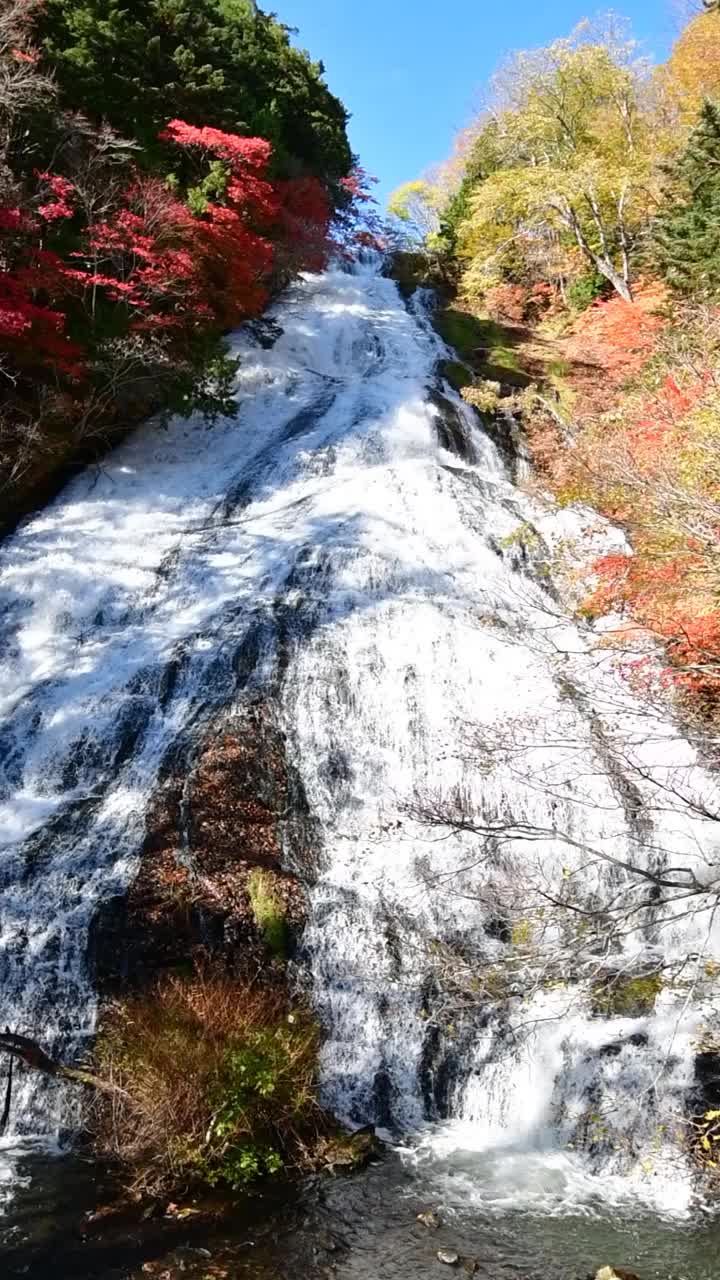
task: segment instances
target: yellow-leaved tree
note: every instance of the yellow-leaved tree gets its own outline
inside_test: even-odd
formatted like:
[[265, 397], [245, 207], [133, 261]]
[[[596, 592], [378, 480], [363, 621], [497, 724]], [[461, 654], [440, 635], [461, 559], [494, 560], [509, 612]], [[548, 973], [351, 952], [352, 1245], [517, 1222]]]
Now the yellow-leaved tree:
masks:
[[391, 195], [388, 202], [388, 213], [401, 224], [407, 240], [418, 245], [426, 243], [438, 232], [440, 225], [440, 211], [447, 196], [438, 186], [426, 179], [416, 179], [405, 183], [396, 189]]
[[714, 1], [708, 5], [706, 11], [695, 16], [684, 29], [674, 46], [667, 64], [658, 71], [658, 80], [663, 89], [676, 104], [684, 121], [690, 124], [694, 123], [705, 98], [720, 99], [720, 5]]
[[569, 251], [580, 257], [590, 269], [606, 279], [623, 299], [632, 300], [633, 265], [658, 196], [658, 164], [673, 151], [672, 114], [654, 91], [651, 70], [637, 55], [636, 45], [613, 23], [600, 33], [584, 22], [570, 36], [537, 51], [517, 53], [495, 78], [487, 123], [475, 146], [483, 150], [483, 180], [478, 184], [460, 234], [460, 253], [467, 261], [466, 284], [470, 292], [479, 291], [503, 278], [516, 278], [540, 259], [539, 276], [556, 277]]

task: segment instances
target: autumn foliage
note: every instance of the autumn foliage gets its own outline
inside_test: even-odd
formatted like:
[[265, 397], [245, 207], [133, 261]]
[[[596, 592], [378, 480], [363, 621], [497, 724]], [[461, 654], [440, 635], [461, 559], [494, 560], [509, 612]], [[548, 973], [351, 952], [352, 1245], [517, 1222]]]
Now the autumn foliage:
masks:
[[[488, 84], [484, 109], [462, 139], [460, 160], [399, 189], [389, 207], [405, 226], [432, 225], [423, 242], [431, 259], [445, 256], [444, 277], [456, 283], [457, 304], [498, 337], [491, 364], [494, 381], [500, 360], [532, 377], [534, 387], [518, 402], [541, 483], [564, 502], [589, 504], [626, 532], [629, 551], [605, 556], [590, 566], [592, 583], [583, 607], [589, 616], [615, 615], [612, 633], [603, 625], [603, 643], [617, 642], [619, 663], [633, 680], [655, 678], [707, 713], [720, 711], [720, 269], [720, 10], [715, 2], [689, 21], [665, 66], [651, 67], [622, 19], [613, 15], [581, 24], [568, 36], [540, 49], [515, 53]], [[481, 383], [462, 392], [471, 403], [488, 403]], [[477, 346], [466, 353], [480, 377], [487, 379]]]
[[167, 120], [150, 151], [64, 106], [35, 41], [37, 19], [47, 12], [40, 0], [13, 0], [0, 16], [0, 68], [4, 86], [0, 101], [0, 477], [11, 513], [20, 491], [49, 474], [87, 440], [102, 442], [117, 428], [148, 412], [230, 411], [234, 363], [225, 352], [222, 333], [262, 311], [270, 296], [300, 271], [322, 269], [330, 253], [363, 236], [355, 214], [368, 198], [367, 183], [359, 173], [331, 179], [277, 164], [272, 141], [176, 118]]
[[[636, 286], [633, 301], [629, 303], [617, 295], [594, 304], [576, 318], [564, 346], [565, 355], [575, 363], [602, 370], [603, 380], [616, 384], [642, 368], [653, 351], [656, 337], [664, 325], [662, 308], [667, 299], [667, 291], [661, 282]], [[596, 382], [599, 376], [594, 371], [593, 377]]]
[[569, 365], [568, 384], [573, 390], [572, 447], [542, 411], [529, 424], [537, 464], [562, 500], [590, 503], [628, 533], [629, 552], [604, 555], [591, 566], [595, 582], [583, 606], [589, 616], [616, 615], [615, 638], [624, 655], [623, 667], [634, 680], [659, 674], [657, 664], [631, 653], [661, 646], [668, 664], [660, 669], [660, 684], [693, 696], [693, 703], [715, 713], [720, 695], [720, 574], [718, 570], [720, 522], [720, 307], [691, 304], [649, 312], [644, 324], [639, 304], [630, 316], [621, 300], [610, 300], [585, 313], [563, 350], [582, 352], [586, 362]]
[[266, 178], [271, 149], [266, 140], [242, 137], [171, 121], [163, 139], [225, 162], [224, 189], [197, 215], [160, 180], [130, 171], [111, 204], [96, 221], [82, 217], [83, 200], [73, 181], [61, 175], [38, 172], [24, 188], [21, 199], [0, 207], [0, 227], [4, 265], [1, 285], [0, 336], [5, 357], [20, 365], [39, 366], [81, 381], [88, 367], [99, 310], [113, 303], [115, 328], [123, 334], [163, 334], [170, 346], [187, 342], [199, 326], [227, 327], [257, 313], [267, 300], [277, 255], [298, 265], [321, 265], [329, 249], [330, 204], [321, 186], [312, 177], [275, 185]]

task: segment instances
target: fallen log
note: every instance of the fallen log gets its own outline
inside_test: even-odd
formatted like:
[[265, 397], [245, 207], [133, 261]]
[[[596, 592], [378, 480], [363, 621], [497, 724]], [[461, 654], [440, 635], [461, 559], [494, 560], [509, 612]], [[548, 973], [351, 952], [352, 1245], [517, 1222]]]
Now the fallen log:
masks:
[[5, 1032], [0, 1034], [0, 1050], [23, 1062], [32, 1069], [50, 1076], [86, 1086], [105, 1093], [126, 1095], [126, 1091], [117, 1085], [98, 1076], [84, 1068], [70, 1067], [50, 1057], [38, 1042], [28, 1037], [11, 1033], [7, 1027]]

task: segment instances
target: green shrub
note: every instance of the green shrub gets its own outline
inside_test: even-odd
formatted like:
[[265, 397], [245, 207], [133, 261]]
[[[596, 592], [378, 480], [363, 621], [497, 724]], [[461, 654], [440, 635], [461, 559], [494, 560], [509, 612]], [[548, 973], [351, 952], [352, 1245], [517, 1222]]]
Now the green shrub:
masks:
[[[278, 1172], [285, 1163], [274, 1129], [273, 1116], [280, 1114], [288, 1128], [301, 1123], [308, 1109], [314, 1106], [314, 1075], [295, 1068], [306, 1063], [307, 1048], [312, 1047], [312, 1066], [314, 1070], [316, 1039], [314, 1027], [283, 1023], [277, 1026], [256, 1031], [244, 1042], [228, 1050], [213, 1099], [214, 1119], [211, 1128], [210, 1151], [206, 1179], [210, 1185], [224, 1183], [236, 1189], [260, 1176]], [[268, 1135], [259, 1142], [258, 1135]]]
[[575, 311], [584, 311], [600, 298], [606, 295], [608, 290], [608, 281], [597, 272], [594, 271], [579, 277], [569, 284], [566, 295], [569, 304]]

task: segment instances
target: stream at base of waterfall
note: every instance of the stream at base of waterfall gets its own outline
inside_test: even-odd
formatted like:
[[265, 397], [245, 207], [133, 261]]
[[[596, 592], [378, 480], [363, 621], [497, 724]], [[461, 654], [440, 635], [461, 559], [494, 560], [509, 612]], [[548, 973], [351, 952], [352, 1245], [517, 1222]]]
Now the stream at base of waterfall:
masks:
[[[437, 1182], [397, 1155], [391, 1154], [369, 1169], [348, 1177], [313, 1179], [298, 1186], [273, 1185], [217, 1214], [167, 1218], [161, 1209], [150, 1219], [138, 1211], [105, 1217], [98, 1209], [112, 1193], [112, 1183], [91, 1166], [75, 1164], [71, 1158], [49, 1161], [38, 1156], [25, 1169], [28, 1181], [0, 1223], [0, 1255], [7, 1280], [142, 1280], [149, 1275], [168, 1280], [373, 1280], [439, 1280], [443, 1276], [474, 1274], [478, 1280], [591, 1280], [603, 1265], [622, 1267], [645, 1280], [717, 1280], [720, 1251], [720, 1225], [714, 1218], [678, 1222], [627, 1206], [623, 1210], [605, 1211], [599, 1186], [595, 1205], [566, 1203], [564, 1212], [523, 1212], [514, 1206], [511, 1186], [504, 1203], [489, 1211], [482, 1198], [465, 1196], [461, 1177], [458, 1195], [439, 1199]], [[438, 1252], [459, 1256], [455, 1268], [439, 1262]], [[439, 1226], [430, 1228], [417, 1218], [430, 1209]], [[199, 1204], [182, 1202], [179, 1211]]]
[[[508, 904], [526, 881], [552, 895], [571, 876], [581, 898], [623, 890], [622, 862], [644, 856], [653, 871], [669, 856], [702, 881], [714, 864], [714, 825], [695, 805], [652, 805], [641, 779], [704, 801], [717, 789], [674, 724], [639, 704], [594, 630], [576, 622], [552, 581], [556, 563], [579, 546], [587, 560], [623, 540], [586, 511], [557, 508], [519, 487], [480, 421], [437, 373], [445, 350], [432, 329], [422, 293], [407, 307], [376, 262], [303, 278], [274, 309], [269, 323], [237, 335], [239, 417], [214, 423], [148, 424], [24, 525], [0, 550], [0, 1023], [42, 1038], [57, 1056], [77, 1055], [93, 1036], [97, 1006], [87, 959], [89, 929], [103, 903], [125, 891], [137, 870], [145, 813], [168, 760], [188, 755], [212, 725], [255, 699], [270, 707], [303, 796], [305, 829], [315, 833], [311, 862], [299, 861], [289, 822], [285, 863], [307, 886], [308, 922], [293, 969], [324, 1025], [323, 1101], [350, 1124], [377, 1124], [401, 1150], [372, 1171], [291, 1196], [301, 1217], [346, 1221], [350, 1242], [333, 1275], [359, 1277], [434, 1275], [441, 1266], [414, 1219], [417, 1206], [441, 1205], [460, 1255], [477, 1256], [484, 1275], [579, 1277], [603, 1262], [614, 1239], [642, 1278], [705, 1280], [712, 1229], [683, 1226], [705, 1211], [692, 1164], [677, 1136], [694, 1092], [699, 1044], [718, 1018], [718, 929], [711, 909], [669, 910], [664, 922], [625, 931], [612, 956], [615, 975], [639, 973], [648, 960], [667, 977], [649, 1008], [599, 1012], [583, 967], [546, 979], [516, 965], [509, 991], [455, 1007], [438, 954], [461, 966], [501, 964], [513, 939]], [[13, 1111], [15, 1128], [0, 1155], [0, 1196], [6, 1195], [11, 1248], [19, 1205], [40, 1204], [55, 1176], [52, 1162], [22, 1191], [22, 1143], [64, 1141], [77, 1123], [77, 1103], [66, 1089], [24, 1074]], [[477, 835], [428, 823], [423, 813], [447, 808], [534, 833], [533, 841], [510, 837], [478, 857]], [[508, 745], [521, 721], [534, 735], [521, 768]], [[478, 759], [477, 738], [496, 747], [491, 767]], [[562, 957], [562, 931], [542, 941]], [[281, 1242], [291, 1227], [267, 1228]], [[108, 1261], [91, 1274], [115, 1276]]]

